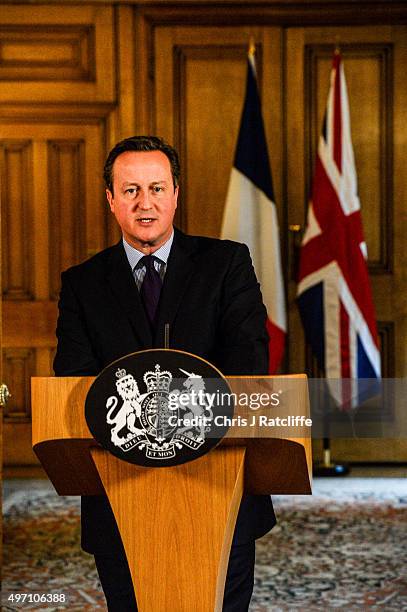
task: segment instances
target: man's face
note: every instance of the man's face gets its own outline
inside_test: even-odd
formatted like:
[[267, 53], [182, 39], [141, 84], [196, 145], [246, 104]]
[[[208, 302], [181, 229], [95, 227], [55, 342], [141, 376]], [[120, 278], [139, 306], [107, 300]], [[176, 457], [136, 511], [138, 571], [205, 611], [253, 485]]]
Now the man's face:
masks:
[[108, 188], [106, 193], [110, 208], [122, 230], [124, 238], [130, 245], [148, 254], [154, 252], [167, 241], [171, 234], [174, 215], [177, 206], [178, 188], [174, 189], [169, 159], [163, 152], [159, 151], [138, 152], [134, 151], [128, 151], [119, 155], [116, 159], [113, 166], [113, 184], [114, 196]]

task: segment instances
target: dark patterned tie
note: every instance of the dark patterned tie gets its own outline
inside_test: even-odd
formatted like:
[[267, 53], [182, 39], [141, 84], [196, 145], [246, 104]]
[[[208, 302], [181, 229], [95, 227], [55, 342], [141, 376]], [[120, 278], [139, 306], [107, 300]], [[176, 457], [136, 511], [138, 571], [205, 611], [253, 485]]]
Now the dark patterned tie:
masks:
[[146, 265], [146, 271], [140, 290], [141, 297], [148, 317], [152, 325], [154, 325], [157, 308], [162, 287], [162, 280], [154, 265], [154, 259], [159, 260], [150, 255], [141, 258], [140, 265]]

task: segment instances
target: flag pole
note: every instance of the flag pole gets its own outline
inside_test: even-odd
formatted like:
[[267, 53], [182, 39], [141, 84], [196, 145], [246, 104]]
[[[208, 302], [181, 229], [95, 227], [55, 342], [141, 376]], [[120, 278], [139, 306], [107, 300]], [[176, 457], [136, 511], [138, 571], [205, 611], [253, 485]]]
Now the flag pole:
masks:
[[256, 47], [254, 36], [250, 36], [248, 41], [247, 58], [246, 88], [233, 164], [231, 171], [224, 210], [221, 231], [221, 238], [243, 242], [249, 249], [256, 274], [261, 286], [263, 301], [267, 311], [266, 327], [269, 338], [268, 349], [269, 356], [268, 373], [273, 374], [277, 372], [283, 356], [286, 336], [286, 315], [284, 281], [281, 260], [278, 216], [274, 193], [266, 136], [256, 75], [255, 56]]
[[[349, 465], [345, 463], [339, 464], [332, 461], [331, 454], [330, 423], [330, 411], [326, 411], [324, 421], [324, 436], [322, 442], [322, 462], [317, 462], [313, 470], [313, 475], [317, 477], [323, 477], [344, 476], [350, 473], [350, 469]], [[341, 54], [339, 43], [336, 42], [334, 50], [334, 55], [336, 56]]]
[[[353, 408], [363, 401], [358, 382], [369, 377], [381, 379], [380, 358], [377, 328], [366, 260], [366, 245], [363, 237], [360, 202], [358, 197], [356, 169], [351, 138], [349, 104], [344, 71], [338, 40], [335, 40], [329, 90], [323, 127], [319, 138], [311, 196], [308, 208], [307, 224], [302, 243], [298, 279], [297, 299], [307, 341], [311, 346], [320, 369], [324, 373], [331, 401], [324, 402], [323, 437], [323, 461], [316, 465], [315, 474], [326, 476], [345, 475], [350, 470], [347, 466], [334, 463], [331, 458], [331, 438], [333, 401], [340, 406]], [[357, 388], [350, 395], [346, 379], [355, 382]], [[335, 391], [334, 382], [338, 378], [341, 382], [341, 387]]]
[[330, 423], [330, 411], [326, 411], [324, 419], [324, 433], [322, 451], [322, 462], [316, 462], [316, 463], [313, 469], [313, 476], [318, 477], [325, 477], [344, 476], [350, 473], [350, 466], [346, 463], [342, 463], [340, 464], [332, 461], [331, 456], [331, 440], [329, 435]]

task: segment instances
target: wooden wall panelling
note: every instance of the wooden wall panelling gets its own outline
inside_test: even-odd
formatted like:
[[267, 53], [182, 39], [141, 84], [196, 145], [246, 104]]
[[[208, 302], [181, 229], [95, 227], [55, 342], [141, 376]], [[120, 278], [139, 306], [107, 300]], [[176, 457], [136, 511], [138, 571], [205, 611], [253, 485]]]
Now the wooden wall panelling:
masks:
[[28, 100], [41, 102], [51, 100], [64, 102], [70, 100], [76, 103], [82, 101], [113, 101], [115, 97], [115, 82], [113, 33], [114, 23], [112, 6], [93, 6], [84, 4], [68, 6], [46, 5], [39, 6], [19, 5], [2, 5], [0, 17], [0, 101], [11, 101], [15, 102]]
[[35, 130], [31, 131], [28, 125], [21, 125], [22, 129], [26, 130], [32, 142], [33, 152], [33, 166], [31, 170], [31, 174], [33, 183], [33, 203], [34, 215], [32, 228], [33, 232], [32, 239], [28, 233], [30, 228], [26, 228], [25, 240], [33, 239], [33, 261], [34, 265], [33, 274], [35, 290], [32, 300], [45, 300], [49, 298], [50, 270], [48, 253], [50, 242], [50, 233], [52, 229], [51, 221], [49, 217], [48, 149], [46, 136], [42, 131], [43, 125], [36, 126]]
[[[64, 244], [60, 245], [63, 260], [59, 257], [61, 268], [56, 270], [53, 262], [53, 277], [60, 274], [61, 269], [86, 257], [88, 253], [101, 249], [106, 243], [106, 210], [101, 203], [102, 191], [101, 171], [104, 155], [103, 125], [96, 123], [57, 124], [48, 120], [41, 123], [0, 123], [2, 135], [10, 140], [13, 135], [23, 134], [32, 144], [34, 162], [29, 176], [33, 182], [32, 194], [29, 198], [33, 209], [33, 225], [27, 224], [22, 228], [21, 240], [10, 243], [11, 252], [10, 259], [18, 259], [20, 246], [26, 242], [34, 243], [33, 261], [34, 261], [33, 275], [36, 299], [48, 299], [52, 294], [48, 256], [51, 238], [64, 237]], [[6, 200], [3, 204], [6, 218], [8, 208], [13, 204], [13, 200]], [[77, 225], [68, 232], [69, 219]], [[71, 240], [76, 229], [86, 238], [78, 236]], [[79, 166], [83, 161], [82, 178], [79, 172]], [[35, 240], [29, 239], [33, 228]], [[68, 193], [61, 193], [64, 188], [70, 189]], [[65, 156], [61, 166], [60, 155]], [[86, 218], [80, 219], [81, 210]], [[75, 214], [79, 219], [74, 222]], [[56, 227], [54, 221], [60, 222]], [[7, 264], [4, 268], [7, 275]]]
[[58, 81], [95, 81], [95, 53], [94, 25], [53, 25], [52, 29], [47, 25], [37, 25], [34, 31], [18, 23], [0, 27], [0, 76], [1, 80]]
[[4, 465], [12, 464], [17, 465], [26, 464], [30, 465], [38, 463], [31, 448], [30, 440], [31, 436], [30, 403], [30, 377], [36, 375], [36, 361], [35, 348], [26, 346], [14, 348], [8, 348], [3, 343], [3, 374], [12, 395], [8, 403], [4, 417], [3, 457]]
[[244, 99], [248, 42], [252, 35], [256, 42], [259, 56], [258, 71], [264, 116], [274, 177], [277, 199], [281, 198], [282, 156], [280, 87], [281, 75], [281, 34], [278, 28], [244, 27], [228, 28], [180, 27], [156, 27], [154, 34], [154, 58], [155, 62], [154, 85], [155, 131], [179, 148], [182, 166], [181, 197], [177, 219], [178, 224], [192, 234], [219, 236], [228, 183], [236, 144], [241, 113]]
[[383, 321], [378, 322], [378, 327], [379, 345], [382, 359], [381, 364], [382, 376], [385, 378], [396, 378], [395, 367], [395, 326], [394, 321]]
[[86, 232], [85, 220], [86, 216], [84, 193], [84, 140], [50, 140], [47, 142], [48, 152], [49, 180], [49, 210], [48, 217], [50, 222], [49, 245], [49, 257], [50, 295], [51, 299], [57, 299], [60, 286], [60, 274], [63, 267], [70, 266], [86, 258], [86, 244], [85, 240]]
[[[34, 346], [38, 349], [49, 349], [55, 346], [55, 324], [57, 313], [57, 302], [48, 300], [19, 301], [18, 303], [9, 300], [3, 302], [3, 344], [7, 349]], [[51, 371], [48, 367], [46, 371]]]
[[[407, 148], [407, 126], [406, 122], [407, 94], [406, 76], [407, 68], [407, 27], [392, 27], [392, 36], [394, 47], [394, 106], [393, 121], [394, 171], [393, 180], [394, 202], [394, 221], [392, 229], [394, 258], [392, 278], [390, 316], [385, 317], [389, 320], [392, 319], [395, 326], [395, 376], [402, 377], [407, 376], [407, 256], [406, 239], [407, 217], [407, 185], [406, 170]], [[388, 290], [388, 287], [377, 287], [380, 292]]]
[[[88, 255], [105, 247], [107, 242], [106, 223], [108, 212], [104, 205], [101, 172], [105, 149], [105, 119], [70, 120], [62, 114], [58, 123], [58, 116], [38, 118], [31, 123], [6, 118], [0, 119], [0, 131], [4, 141], [3, 172], [7, 177], [7, 189], [3, 198], [3, 219], [13, 219], [13, 231], [5, 225], [4, 234], [8, 247], [8, 256], [3, 263], [5, 278], [14, 278], [9, 269], [9, 261], [20, 261], [25, 244], [31, 247], [28, 263], [31, 291], [17, 294], [8, 293], [4, 302], [3, 330], [3, 347], [6, 355], [5, 372], [12, 390], [5, 426], [5, 464], [31, 465], [36, 462], [29, 442], [31, 428], [28, 409], [30, 404], [29, 389], [30, 375], [51, 375], [51, 354], [55, 349], [56, 301], [59, 292], [60, 274], [62, 270], [85, 259]], [[14, 213], [18, 206], [32, 212], [30, 222]], [[8, 150], [19, 156], [7, 165]]]
[[143, 134], [150, 133], [154, 133], [154, 85], [155, 75], [154, 46], [154, 26], [138, 8], [134, 13], [133, 29], [134, 33], [134, 43], [137, 49], [134, 59], [134, 72], [137, 76], [136, 92], [135, 99], [135, 133]]
[[[147, 19], [156, 23], [170, 25], [188, 24], [194, 26], [201, 25], [224, 26], [258, 25], [285, 26], [346, 25], [387, 24], [401, 24], [407, 22], [407, 9], [404, 0], [360, 0], [356, 3], [352, 0], [287, 0], [237, 0], [128, 0], [111, 0], [112, 2], [137, 4], [137, 10]], [[96, 2], [104, 2], [107, 0], [92, 0]]]
[[1, 147], [2, 167], [1, 181], [2, 221], [2, 246], [3, 294], [4, 299], [31, 299], [34, 293], [33, 280], [33, 242], [25, 239], [25, 232], [27, 227], [32, 227], [33, 219], [33, 204], [31, 196], [32, 190], [31, 180], [32, 172], [32, 151], [31, 142], [25, 139], [22, 134], [22, 139], [4, 140]]
[[140, 83], [142, 76], [136, 68], [135, 64], [140, 44], [140, 41], [135, 33], [134, 10], [128, 6], [122, 6], [116, 8], [117, 38], [117, 61], [118, 97], [120, 101], [118, 109], [120, 119], [119, 130], [116, 140], [128, 137], [135, 134], [136, 120], [136, 106], [140, 105], [142, 92], [140, 89]]
[[[106, 221], [109, 214], [104, 204], [103, 193], [103, 181], [102, 176], [103, 164], [105, 156], [106, 142], [103, 122], [91, 126], [87, 126], [86, 135], [85, 162], [84, 177], [85, 191], [82, 197], [86, 198], [85, 208], [86, 212], [84, 222], [86, 229], [86, 256], [89, 256], [99, 251], [107, 245]], [[79, 202], [78, 204], [78, 210], [80, 210]]]
[[[24, 367], [21, 378], [13, 375], [14, 395], [22, 406], [29, 407], [28, 376], [50, 374], [56, 341], [55, 329], [60, 278], [61, 271], [93, 254], [116, 240], [118, 234], [103, 196], [102, 169], [106, 151], [120, 136], [122, 124], [132, 128], [134, 109], [133, 57], [128, 48], [133, 49], [132, 18], [133, 9], [124, 6], [118, 7], [81, 3], [62, 6], [58, 4], [35, 5], [31, 3], [11, 4], [2, 5], [0, 15], [0, 137], [4, 145], [2, 168], [7, 180], [3, 182], [3, 215], [7, 221], [3, 235], [8, 248], [3, 251], [3, 268], [5, 277], [4, 350], [29, 355], [30, 372]], [[30, 444], [30, 419], [19, 418], [16, 404], [11, 403], [5, 430], [5, 462], [9, 465], [30, 465], [36, 463]], [[123, 104], [118, 110], [117, 95], [123, 98]], [[116, 35], [120, 37], [120, 49], [116, 50]]]
[[9, 385], [14, 391], [11, 399], [4, 411], [4, 418], [6, 423], [11, 422], [29, 422], [31, 414], [30, 407], [30, 402], [26, 402], [30, 397], [30, 377], [35, 375], [35, 356], [33, 348], [9, 348], [4, 350], [3, 357], [3, 371]]

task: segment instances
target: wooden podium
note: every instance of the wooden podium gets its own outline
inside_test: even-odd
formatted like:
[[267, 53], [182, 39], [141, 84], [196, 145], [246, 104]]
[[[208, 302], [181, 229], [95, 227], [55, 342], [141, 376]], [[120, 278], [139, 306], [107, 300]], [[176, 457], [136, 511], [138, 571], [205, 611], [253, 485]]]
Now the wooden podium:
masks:
[[[85, 399], [94, 377], [51, 378], [32, 378], [32, 413], [34, 450], [58, 493], [62, 495], [94, 495], [107, 494], [119, 528], [129, 564], [140, 612], [189, 612], [192, 608], [198, 612], [222, 611], [223, 594], [231, 542], [241, 497], [244, 492], [256, 494], [310, 494], [311, 454], [311, 441], [309, 437], [291, 439], [257, 438], [254, 431], [250, 439], [237, 438], [233, 429], [217, 448], [197, 460], [174, 467], [154, 468], [141, 467], [122, 461], [100, 447], [89, 432], [84, 415]], [[302, 391], [296, 401], [306, 416], [309, 412], [308, 395]], [[233, 389], [233, 376], [228, 379]]]

